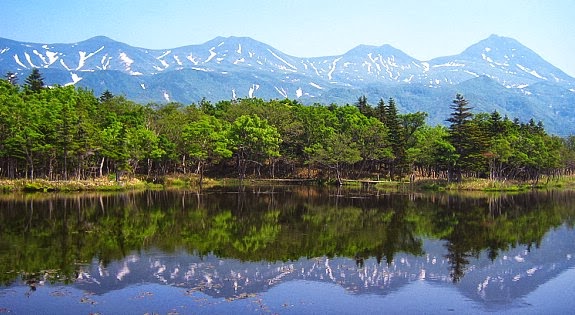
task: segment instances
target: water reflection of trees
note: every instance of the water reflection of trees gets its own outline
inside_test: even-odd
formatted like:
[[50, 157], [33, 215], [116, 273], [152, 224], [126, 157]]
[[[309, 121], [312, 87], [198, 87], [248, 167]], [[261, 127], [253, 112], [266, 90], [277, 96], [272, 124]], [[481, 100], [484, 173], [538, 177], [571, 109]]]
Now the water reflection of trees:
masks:
[[289, 261], [302, 257], [339, 256], [354, 258], [360, 265], [364, 258], [376, 257], [379, 262], [391, 263], [398, 252], [423, 255], [423, 238], [444, 239], [451, 267], [450, 275], [455, 282], [462, 278], [471, 259], [485, 253], [493, 260], [503, 251], [521, 244], [537, 247], [548, 230], [565, 222], [573, 227], [575, 195], [571, 192], [549, 192], [517, 195], [468, 197], [443, 194], [433, 195], [368, 195], [354, 191], [325, 191], [310, 187], [271, 188], [258, 187], [223, 193], [209, 191], [204, 193], [151, 191], [125, 194], [56, 196], [48, 198], [44, 195], [25, 195], [9, 198], [5, 195], [0, 202], [0, 276], [3, 283], [12, 282], [20, 273], [26, 280], [73, 281], [82, 264], [89, 264], [95, 259], [104, 265], [124, 257], [130, 252], [156, 248], [169, 252], [183, 249], [201, 255], [213, 253], [222, 258], [234, 258], [246, 261]]

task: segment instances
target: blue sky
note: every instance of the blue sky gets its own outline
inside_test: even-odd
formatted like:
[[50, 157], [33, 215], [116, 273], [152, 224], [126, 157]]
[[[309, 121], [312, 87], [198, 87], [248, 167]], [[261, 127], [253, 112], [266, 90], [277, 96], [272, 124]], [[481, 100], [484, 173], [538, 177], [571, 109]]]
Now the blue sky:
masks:
[[246, 0], [242, 1], [150, 0], [69, 0], [0, 0], [0, 37], [23, 41], [43, 43], [73, 43], [98, 35], [104, 35], [134, 46], [158, 49], [203, 43], [217, 36], [247, 36], [270, 45], [290, 55], [301, 57], [336, 55], [341, 54], [360, 44], [377, 45], [389, 44], [420, 60], [459, 53], [469, 46], [493, 34], [515, 38], [570, 75], [575, 77], [575, 1], [571, 0], [392, 0], [317, 1], [309, 0]]

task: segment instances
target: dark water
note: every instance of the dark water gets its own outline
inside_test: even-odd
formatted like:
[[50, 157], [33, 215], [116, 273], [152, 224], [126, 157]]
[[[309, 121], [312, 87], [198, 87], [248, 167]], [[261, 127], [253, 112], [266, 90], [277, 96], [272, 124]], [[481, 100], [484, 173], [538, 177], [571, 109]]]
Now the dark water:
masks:
[[573, 312], [575, 304], [575, 192], [548, 191], [514, 195], [392, 194], [363, 190], [340, 190], [290, 186], [216, 189], [200, 194], [182, 191], [153, 191], [116, 194], [87, 194], [53, 195], [48, 194], [0, 195], [0, 313], [19, 314], [252, 314], [269, 313], [292, 314], [321, 313], [353, 314], [362, 313], [415, 313], [466, 314], [487, 312], [532, 314]]

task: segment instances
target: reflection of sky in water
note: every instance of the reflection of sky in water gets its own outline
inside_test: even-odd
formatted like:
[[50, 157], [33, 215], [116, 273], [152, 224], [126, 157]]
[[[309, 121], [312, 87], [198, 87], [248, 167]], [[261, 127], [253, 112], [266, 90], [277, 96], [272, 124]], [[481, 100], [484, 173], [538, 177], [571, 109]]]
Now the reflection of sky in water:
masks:
[[134, 314], [156, 313], [165, 314], [228, 314], [232, 313], [247, 314], [277, 313], [282, 314], [316, 314], [320, 313], [343, 314], [371, 314], [378, 313], [397, 314], [442, 313], [467, 314], [487, 312], [529, 314], [570, 313], [575, 307], [573, 296], [575, 289], [575, 269], [570, 269], [537, 288], [530, 294], [508, 305], [491, 305], [488, 309], [476, 301], [468, 300], [455, 286], [441, 285], [426, 281], [412, 281], [400, 290], [384, 296], [373, 294], [357, 295], [347, 291], [337, 284], [302, 280], [290, 281], [276, 286], [265, 292], [233, 298], [215, 298], [201, 292], [191, 292], [184, 288], [154, 284], [132, 285], [120, 290], [108, 292], [102, 295], [92, 295], [76, 288], [68, 288], [60, 286], [47, 286], [24, 299], [20, 298], [26, 294], [27, 288], [20, 286], [6, 290], [0, 295], [0, 309], [19, 314], [69, 313]]
[[398, 254], [392, 264], [378, 263], [372, 258], [366, 259], [360, 268], [355, 259], [322, 257], [288, 262], [243, 262], [232, 259], [221, 259], [212, 255], [200, 257], [182, 252], [171, 254], [153, 251], [130, 255], [105, 267], [96, 261], [84, 267], [73, 286], [51, 285], [39, 282], [35, 291], [31, 292], [24, 283], [0, 290], [0, 311], [20, 313], [47, 313], [69, 310], [75, 313], [97, 312], [102, 314], [129, 313], [265, 313], [269, 312], [286, 314], [319, 313], [376, 313], [383, 310], [387, 313], [472, 313], [476, 312], [543, 313], [556, 313], [575, 309], [575, 262], [572, 258], [574, 254], [575, 234], [570, 228], [560, 228], [548, 232], [540, 247], [527, 250], [525, 246], [519, 246], [501, 254], [495, 261], [491, 262], [484, 253], [477, 259], [472, 259], [461, 282], [453, 284], [449, 276], [449, 262], [445, 259], [446, 250], [441, 241], [425, 240], [424, 245], [425, 256]]

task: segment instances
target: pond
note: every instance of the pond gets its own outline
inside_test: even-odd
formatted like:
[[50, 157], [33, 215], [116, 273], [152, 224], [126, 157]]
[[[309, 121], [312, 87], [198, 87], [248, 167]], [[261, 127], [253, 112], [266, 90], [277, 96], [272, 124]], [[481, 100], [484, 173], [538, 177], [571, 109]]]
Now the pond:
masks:
[[344, 189], [295, 186], [216, 188], [198, 192], [182, 191], [148, 191], [121, 193], [59, 194], [0, 194], [0, 313], [21, 314], [266, 314], [449, 313], [454, 314], [491, 312], [517, 314], [566, 313], [575, 308], [575, 191], [543, 191], [516, 194], [387, 193], [369, 189]]

